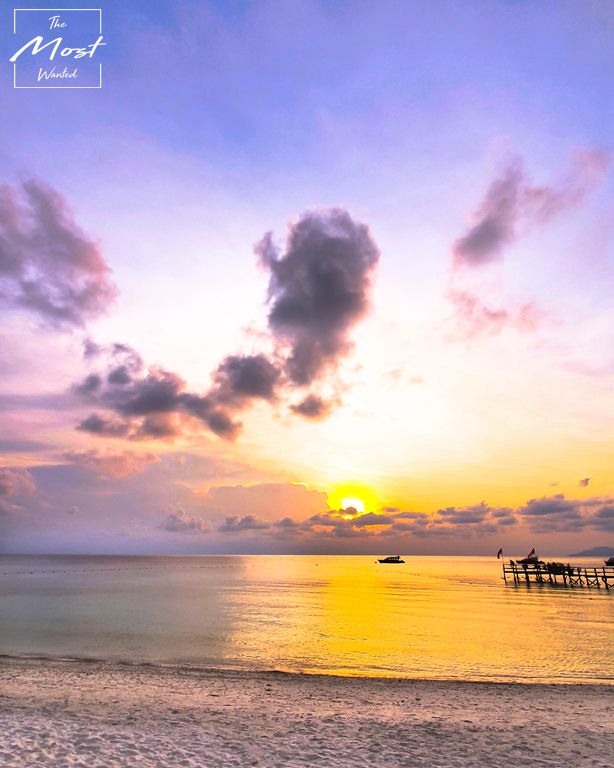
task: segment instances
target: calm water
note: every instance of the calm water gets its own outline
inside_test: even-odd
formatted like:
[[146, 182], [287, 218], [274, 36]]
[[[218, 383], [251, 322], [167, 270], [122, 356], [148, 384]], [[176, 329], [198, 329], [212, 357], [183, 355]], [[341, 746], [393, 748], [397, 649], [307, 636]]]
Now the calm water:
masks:
[[41, 655], [189, 664], [240, 669], [267, 669], [431, 678], [614, 682], [614, 591], [541, 586], [504, 586], [499, 563], [493, 558], [406, 558], [405, 566], [376, 565], [373, 557], [220, 557], [0, 556], [0, 654]]

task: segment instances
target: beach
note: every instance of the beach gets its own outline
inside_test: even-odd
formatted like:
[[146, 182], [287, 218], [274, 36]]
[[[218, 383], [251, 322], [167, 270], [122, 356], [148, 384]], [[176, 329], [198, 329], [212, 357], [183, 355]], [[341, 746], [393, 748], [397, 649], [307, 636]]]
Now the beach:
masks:
[[135, 766], [163, 768], [178, 766], [252, 766], [298, 768], [304, 766], [410, 766], [414, 767], [523, 766], [609, 767], [614, 763], [614, 687], [604, 685], [518, 684], [354, 677], [219, 670], [112, 662], [9, 658], [0, 658], [0, 762], [7, 766], [93, 766]]

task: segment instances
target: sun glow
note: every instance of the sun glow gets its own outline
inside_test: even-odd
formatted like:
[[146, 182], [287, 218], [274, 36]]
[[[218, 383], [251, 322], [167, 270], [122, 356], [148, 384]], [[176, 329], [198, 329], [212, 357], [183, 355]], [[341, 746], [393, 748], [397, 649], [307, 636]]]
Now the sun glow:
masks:
[[[341, 500], [341, 505], [344, 510], [349, 507], [353, 507], [357, 512], [361, 513], [365, 513], [365, 505], [363, 501], [359, 498], [350, 496], [351, 497], [343, 497]], [[347, 520], [351, 516], [345, 516]]]
[[368, 487], [355, 483], [350, 482], [334, 486], [328, 493], [328, 503], [331, 509], [341, 511], [345, 510], [349, 507], [353, 507], [360, 514], [367, 512], [379, 510], [382, 505], [381, 499]]

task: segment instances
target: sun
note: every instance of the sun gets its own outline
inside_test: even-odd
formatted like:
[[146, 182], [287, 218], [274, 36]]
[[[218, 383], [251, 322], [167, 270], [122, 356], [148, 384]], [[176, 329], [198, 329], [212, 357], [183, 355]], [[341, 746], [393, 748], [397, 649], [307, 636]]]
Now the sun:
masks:
[[329, 505], [332, 510], [344, 510], [352, 506], [358, 514], [364, 514], [368, 511], [378, 510], [381, 506], [381, 501], [372, 489], [358, 483], [350, 481], [333, 487], [328, 493], [328, 501]]
[[341, 498], [341, 503], [342, 509], [346, 509], [349, 507], [353, 507], [357, 512], [361, 513], [365, 513], [365, 505], [364, 501], [357, 497], [351, 496]]

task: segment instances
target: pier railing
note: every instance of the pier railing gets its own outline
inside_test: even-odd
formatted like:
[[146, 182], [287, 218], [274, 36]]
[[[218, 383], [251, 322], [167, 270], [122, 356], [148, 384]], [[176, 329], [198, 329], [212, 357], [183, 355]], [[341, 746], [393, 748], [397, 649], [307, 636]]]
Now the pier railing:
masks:
[[518, 583], [524, 582], [559, 584], [567, 586], [605, 587], [607, 590], [614, 586], [614, 566], [590, 567], [555, 564], [551, 563], [541, 563], [519, 564], [511, 561], [503, 564], [503, 577], [507, 584], [508, 580]]

